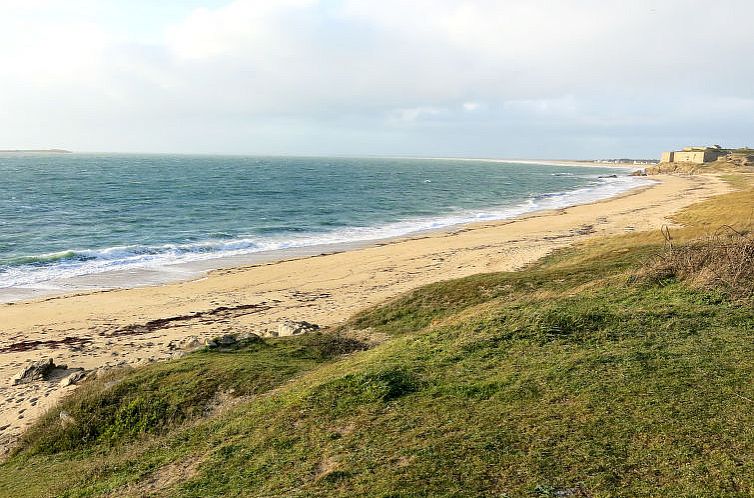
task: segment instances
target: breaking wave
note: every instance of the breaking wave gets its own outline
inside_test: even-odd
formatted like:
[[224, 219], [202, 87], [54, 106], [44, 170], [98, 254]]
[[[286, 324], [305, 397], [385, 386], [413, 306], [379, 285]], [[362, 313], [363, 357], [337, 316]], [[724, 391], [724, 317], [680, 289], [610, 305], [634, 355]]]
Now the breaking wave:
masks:
[[152, 269], [169, 269], [177, 264], [291, 249], [325, 245], [329, 246], [388, 239], [471, 223], [508, 219], [537, 211], [556, 209], [605, 199], [647, 184], [647, 179], [620, 176], [613, 178], [595, 178], [592, 185], [568, 191], [539, 194], [514, 205], [462, 211], [442, 215], [408, 219], [375, 226], [357, 226], [316, 232], [306, 227], [281, 233], [273, 233], [227, 239], [219, 238], [190, 243], [153, 245], [126, 245], [95, 249], [71, 249], [58, 252], [0, 259], [0, 288], [45, 286], [52, 282], [70, 278], [121, 270]]

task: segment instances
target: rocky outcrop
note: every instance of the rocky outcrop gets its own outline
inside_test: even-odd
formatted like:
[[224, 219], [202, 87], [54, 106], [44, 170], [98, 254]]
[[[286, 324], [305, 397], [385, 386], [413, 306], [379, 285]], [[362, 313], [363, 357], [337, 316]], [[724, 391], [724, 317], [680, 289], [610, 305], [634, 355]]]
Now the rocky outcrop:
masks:
[[174, 351], [182, 351], [191, 352], [202, 348], [206, 345], [199, 340], [198, 336], [190, 336], [180, 339], [176, 339], [169, 342], [167, 346], [169, 350]]
[[252, 333], [246, 333], [241, 335], [227, 334], [211, 339], [206, 342], [206, 347], [210, 349], [226, 350], [238, 348], [239, 347], [260, 340], [260, 336]]
[[60, 386], [65, 387], [77, 384], [77, 383], [85, 378], [86, 374], [82, 368], [74, 370], [60, 381]]
[[698, 172], [703, 165], [695, 163], [678, 162], [664, 163], [661, 162], [656, 165], [647, 167], [645, 171], [647, 175], [653, 175], [665, 173], [675, 173], [692, 174]]
[[715, 161], [702, 163], [678, 162], [661, 162], [653, 166], [647, 167], [645, 171], [649, 175], [653, 175], [665, 173], [686, 174], [696, 174], [708, 172], [735, 172], [739, 171], [750, 172], [754, 169], [754, 155], [740, 154], [731, 154], [719, 158]]
[[13, 385], [26, 384], [42, 380], [59, 383], [60, 387], [65, 387], [76, 384], [87, 375], [83, 368], [73, 368], [69, 369], [66, 365], [56, 365], [51, 357], [47, 359], [31, 362], [23, 370], [13, 377], [12, 381]]
[[229, 334], [225, 334], [225, 335], [208, 340], [206, 344], [208, 348], [215, 348], [226, 347], [235, 345], [238, 341], [234, 335]]
[[52, 358], [49, 358], [45, 360], [41, 360], [32, 362], [28, 365], [12, 379], [13, 385], [25, 384], [46, 379], [52, 371], [58, 368], [65, 369], [65, 365], [56, 366]]
[[286, 320], [278, 325], [277, 331], [272, 334], [275, 337], [285, 337], [299, 335], [317, 331], [321, 328], [318, 325], [304, 321], [294, 321]]

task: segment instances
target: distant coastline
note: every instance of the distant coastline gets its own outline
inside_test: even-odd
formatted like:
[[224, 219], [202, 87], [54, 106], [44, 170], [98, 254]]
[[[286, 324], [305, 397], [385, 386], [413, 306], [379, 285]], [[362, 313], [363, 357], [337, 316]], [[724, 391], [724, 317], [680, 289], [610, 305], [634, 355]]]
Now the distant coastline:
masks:
[[562, 160], [556, 159], [509, 159], [487, 158], [459, 157], [431, 156], [427, 157], [413, 156], [387, 156], [388, 158], [403, 159], [432, 160], [455, 161], [471, 161], [510, 164], [528, 164], [558, 166], [572, 166], [598, 168], [608, 168], [630, 170], [635, 169], [638, 165], [655, 164], [647, 162], [636, 163], [630, 162], [616, 162], [616, 160], [570, 160], [566, 159]]
[[0, 154], [5, 153], [62, 153], [66, 154], [68, 153], [72, 153], [72, 151], [63, 149], [0, 149]]

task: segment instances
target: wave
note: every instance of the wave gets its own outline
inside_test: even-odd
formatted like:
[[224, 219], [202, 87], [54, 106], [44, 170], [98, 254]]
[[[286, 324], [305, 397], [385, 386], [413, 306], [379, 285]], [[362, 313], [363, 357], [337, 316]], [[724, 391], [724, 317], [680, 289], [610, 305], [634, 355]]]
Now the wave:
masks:
[[4, 265], [14, 266], [17, 265], [42, 265], [70, 259], [76, 259], [78, 256], [76, 252], [69, 250], [70, 251], [65, 251], [38, 255], [13, 257], [5, 259], [0, 259], [0, 268]]
[[228, 257], [315, 246], [354, 243], [383, 240], [471, 223], [508, 219], [537, 211], [555, 209], [591, 202], [611, 197], [646, 184], [650, 180], [633, 177], [599, 178], [595, 176], [591, 185], [574, 190], [534, 195], [516, 205], [456, 212], [444, 215], [409, 219], [376, 226], [351, 227], [336, 229], [321, 233], [305, 232], [292, 232], [220, 240], [216, 239], [180, 244], [146, 245], [127, 245], [96, 249], [74, 249], [46, 254], [17, 257], [0, 261], [0, 288], [27, 287], [40, 287], [59, 280], [120, 270], [155, 269], [167, 270], [178, 264]]

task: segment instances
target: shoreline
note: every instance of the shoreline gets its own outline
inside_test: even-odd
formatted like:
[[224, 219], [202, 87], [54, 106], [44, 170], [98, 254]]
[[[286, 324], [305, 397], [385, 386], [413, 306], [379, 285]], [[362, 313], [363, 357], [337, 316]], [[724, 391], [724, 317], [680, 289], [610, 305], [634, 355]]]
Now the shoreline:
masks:
[[[418, 228], [394, 235], [378, 234], [381, 226], [374, 227], [376, 236], [335, 242], [329, 242], [231, 254], [217, 253], [191, 260], [122, 268], [62, 277], [36, 283], [0, 288], [0, 304], [26, 303], [61, 296], [164, 285], [203, 278], [213, 271], [304, 258], [316, 255], [345, 252], [435, 234], [442, 234], [477, 225], [491, 224], [520, 219], [546, 212], [599, 202], [620, 197], [652, 186], [657, 181], [646, 178], [635, 178], [620, 175], [618, 184], [606, 182], [599, 185], [553, 193], [562, 198], [548, 206], [549, 196], [545, 195], [535, 201], [543, 205], [525, 206], [534, 199], [507, 206], [493, 206], [476, 209], [481, 212], [439, 214], [414, 222], [438, 226], [426, 228]], [[511, 160], [491, 160], [489, 161], [517, 163]], [[612, 169], [628, 171], [623, 167], [613, 166]], [[530, 161], [526, 164], [545, 164], [537, 161]], [[548, 165], [563, 165], [554, 163]], [[477, 159], [463, 159], [473, 161]]]
[[394, 156], [394, 158], [401, 159], [432, 160], [455, 161], [470, 161], [512, 164], [559, 166], [564, 166], [594, 168], [615, 169], [625, 170], [628, 172], [645, 169], [643, 168], [654, 164], [628, 164], [600, 163], [593, 160], [588, 160], [544, 159], [540, 160], [532, 159], [511, 159], [489, 158], [446, 157], [423, 157], [401, 156]]
[[[153, 286], [83, 292], [0, 305], [0, 407], [0, 453], [35, 419], [73, 388], [46, 381], [14, 386], [9, 379], [28, 361], [51, 357], [57, 362], [88, 370], [149, 363], [181, 355], [182, 346], [194, 338], [200, 341], [226, 333], [258, 333], [275, 328], [283, 320], [303, 320], [329, 327], [343, 321], [356, 312], [426, 284], [480, 273], [518, 270], [557, 249], [598, 237], [622, 233], [658, 230], [672, 213], [706, 198], [731, 190], [718, 176], [681, 177], [663, 175], [655, 178], [659, 182], [599, 201], [492, 222], [486, 221], [453, 227], [442, 232], [400, 238], [350, 250], [213, 270], [198, 279]], [[146, 326], [156, 321], [164, 324], [157, 327]]]

